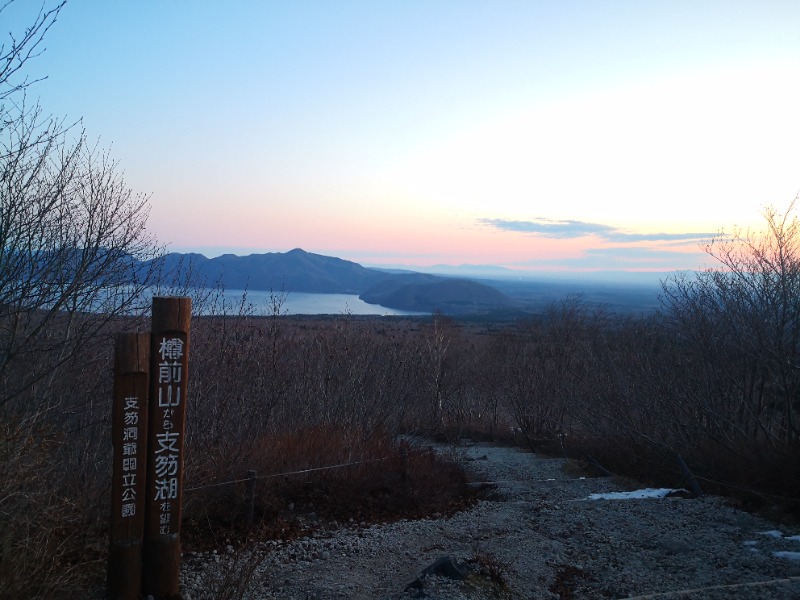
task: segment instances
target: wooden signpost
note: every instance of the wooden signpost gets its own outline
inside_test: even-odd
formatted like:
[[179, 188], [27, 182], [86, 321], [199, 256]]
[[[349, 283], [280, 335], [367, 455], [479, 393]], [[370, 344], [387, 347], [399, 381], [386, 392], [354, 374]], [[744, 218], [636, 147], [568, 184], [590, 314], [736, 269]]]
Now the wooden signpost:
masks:
[[118, 335], [115, 350], [114, 414], [112, 432], [114, 447], [114, 478], [112, 484], [112, 512], [108, 588], [111, 600], [127, 600], [150, 595], [159, 600], [179, 599], [180, 549], [180, 532], [188, 369], [189, 338], [191, 315], [191, 298], [153, 298], [151, 334], [126, 333]]
[[148, 453], [145, 518], [143, 577], [143, 592], [159, 599], [179, 598], [180, 534], [185, 416], [187, 397], [188, 356], [191, 313], [191, 300], [187, 298], [153, 298], [152, 314], [150, 366], [151, 371], [150, 386]]
[[113, 461], [111, 535], [108, 568], [108, 590], [110, 600], [137, 600], [140, 596], [143, 534], [145, 513], [145, 479], [147, 440], [150, 336], [146, 333], [120, 333], [115, 337], [114, 358], [115, 376], [113, 394], [112, 419]]

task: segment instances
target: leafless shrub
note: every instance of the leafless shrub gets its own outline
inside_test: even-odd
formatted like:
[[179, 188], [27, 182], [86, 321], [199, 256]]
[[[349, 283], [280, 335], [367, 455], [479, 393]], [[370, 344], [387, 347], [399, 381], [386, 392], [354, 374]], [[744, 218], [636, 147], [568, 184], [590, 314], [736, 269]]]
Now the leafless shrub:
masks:
[[570, 428], [578, 407], [585, 399], [594, 350], [592, 340], [599, 325], [600, 316], [591, 314], [578, 297], [567, 298], [560, 306], [553, 306], [545, 316], [531, 320], [506, 337], [501, 384], [521, 434], [532, 449], [538, 449], [543, 442], [550, 445]]
[[233, 556], [226, 556], [219, 571], [215, 573], [213, 579], [205, 584], [207, 597], [211, 597], [221, 600], [243, 600], [257, 597], [252, 593], [251, 584], [253, 577], [266, 556], [255, 550], [246, 551], [234, 549]]

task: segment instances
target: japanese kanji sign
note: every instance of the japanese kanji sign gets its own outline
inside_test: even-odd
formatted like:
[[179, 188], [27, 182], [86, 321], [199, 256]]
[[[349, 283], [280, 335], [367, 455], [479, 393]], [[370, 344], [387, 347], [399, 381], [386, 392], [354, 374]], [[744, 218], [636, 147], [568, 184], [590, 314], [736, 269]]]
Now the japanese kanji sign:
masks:
[[179, 579], [180, 535], [185, 411], [187, 400], [188, 356], [191, 303], [190, 298], [154, 298], [151, 334], [149, 416], [149, 434], [148, 438], [144, 572], [144, 593], [159, 598], [179, 597], [178, 583]]
[[145, 486], [147, 447], [150, 337], [148, 333], [120, 333], [115, 337], [114, 384], [112, 410], [112, 430], [113, 460], [111, 533], [108, 575], [108, 596], [113, 600], [139, 599], [141, 584], [142, 546], [145, 515]]

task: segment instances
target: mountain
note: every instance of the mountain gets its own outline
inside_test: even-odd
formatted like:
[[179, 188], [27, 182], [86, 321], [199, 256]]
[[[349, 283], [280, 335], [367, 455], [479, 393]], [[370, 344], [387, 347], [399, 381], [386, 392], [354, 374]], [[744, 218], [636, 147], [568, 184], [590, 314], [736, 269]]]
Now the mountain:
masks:
[[484, 313], [492, 310], [517, 306], [510, 298], [493, 287], [470, 280], [410, 272], [396, 273], [364, 267], [356, 263], [338, 258], [314, 254], [298, 248], [285, 253], [270, 253], [239, 256], [228, 254], [210, 259], [198, 254], [170, 253], [163, 258], [163, 267], [167, 273], [191, 273], [195, 285], [213, 286], [219, 283], [229, 289], [271, 290], [293, 292], [357, 294], [365, 302], [396, 309], [427, 312], [441, 311], [446, 314], [462, 314]]
[[164, 258], [167, 271], [172, 272], [189, 270], [206, 285], [213, 285], [220, 281], [228, 289], [241, 289], [287, 291], [314, 293], [331, 293], [356, 294], [385, 278], [387, 274], [377, 270], [366, 268], [354, 262], [307, 252], [298, 248], [285, 253], [270, 253], [241, 256], [227, 254], [210, 259], [198, 254], [187, 254], [171, 253]]
[[361, 294], [360, 298], [365, 302], [405, 310], [427, 312], [441, 311], [442, 313], [455, 315], [481, 313], [518, 307], [513, 300], [495, 288], [474, 281], [421, 274], [404, 274], [391, 277], [377, 283]]

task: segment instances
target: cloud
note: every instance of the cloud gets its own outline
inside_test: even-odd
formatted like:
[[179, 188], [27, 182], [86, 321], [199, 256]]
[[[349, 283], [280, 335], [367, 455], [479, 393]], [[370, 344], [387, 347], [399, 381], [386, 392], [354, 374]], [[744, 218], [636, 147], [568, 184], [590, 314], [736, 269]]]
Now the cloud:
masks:
[[528, 221], [497, 219], [478, 219], [480, 224], [507, 231], [528, 233], [542, 235], [546, 237], [561, 239], [568, 239], [593, 235], [607, 235], [615, 230], [607, 225], [589, 223], [573, 220], [557, 221], [541, 218]]
[[705, 240], [716, 236], [718, 234], [705, 232], [667, 233], [629, 233], [614, 227], [602, 224], [571, 220], [553, 220], [542, 218], [532, 220], [478, 219], [479, 224], [506, 231], [526, 233], [554, 239], [574, 239], [593, 235], [614, 243], [629, 243], [647, 241], [680, 241]]
[[717, 233], [701, 232], [671, 233], [652, 233], [644, 234], [628, 233], [616, 230], [606, 237], [610, 242], [618, 242], [661, 241], [667, 241], [683, 243], [689, 241], [695, 241], [708, 240], [717, 236]]

